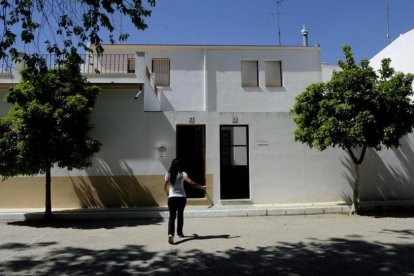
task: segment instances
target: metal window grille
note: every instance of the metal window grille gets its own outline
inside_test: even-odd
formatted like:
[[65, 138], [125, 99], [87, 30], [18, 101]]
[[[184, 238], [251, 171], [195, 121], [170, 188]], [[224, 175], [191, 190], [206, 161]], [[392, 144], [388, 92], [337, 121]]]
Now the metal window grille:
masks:
[[170, 84], [170, 59], [166, 58], [156, 58], [152, 60], [152, 72], [154, 75], [155, 81], [155, 85], [158, 86], [169, 86]]

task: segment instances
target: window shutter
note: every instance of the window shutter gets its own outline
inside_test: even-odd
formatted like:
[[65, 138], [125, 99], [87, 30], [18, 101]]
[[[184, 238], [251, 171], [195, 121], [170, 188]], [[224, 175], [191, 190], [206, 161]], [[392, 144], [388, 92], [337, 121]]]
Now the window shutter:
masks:
[[256, 61], [242, 61], [241, 64], [241, 74], [242, 86], [249, 87], [258, 87], [258, 62]]
[[282, 78], [281, 61], [265, 61], [265, 76], [266, 86], [271, 87], [282, 87]]

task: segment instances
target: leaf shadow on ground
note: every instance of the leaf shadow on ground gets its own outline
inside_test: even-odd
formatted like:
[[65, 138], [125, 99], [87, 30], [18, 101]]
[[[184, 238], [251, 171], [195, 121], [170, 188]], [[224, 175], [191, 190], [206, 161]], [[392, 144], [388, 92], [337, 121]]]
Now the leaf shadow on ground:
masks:
[[[162, 251], [150, 251], [140, 245], [128, 245], [118, 249], [93, 250], [79, 247], [67, 247], [59, 248], [55, 245], [51, 245], [50, 250], [40, 256], [34, 253], [6, 259], [0, 265], [0, 274], [73, 275], [87, 275], [91, 274], [120, 275], [140, 274], [147, 275], [413, 275], [414, 244], [407, 244], [403, 238], [412, 238], [412, 231], [408, 230], [399, 232], [402, 243], [386, 243], [365, 241], [354, 237], [334, 238], [327, 240], [312, 239], [308, 242], [291, 243], [286, 242], [249, 249], [243, 248], [241, 244], [237, 247], [227, 250], [208, 253], [200, 249], [185, 250], [179, 246], [173, 246]], [[21, 250], [26, 246], [23, 244], [15, 248], [13, 246], [0, 248], [0, 250]]]
[[197, 234], [194, 234], [190, 236], [185, 236], [180, 240], [175, 242], [174, 244], [176, 245], [187, 242], [197, 240], [203, 240], [220, 239], [229, 239], [238, 238], [241, 236], [231, 236], [227, 234], [225, 235], [203, 235], [201, 236]]
[[37, 228], [63, 228], [82, 229], [86, 230], [97, 229], [113, 229], [121, 227], [132, 227], [150, 225], [158, 225], [163, 223], [164, 219], [114, 219], [86, 220], [87, 219], [79, 220], [60, 220], [55, 220], [50, 221], [40, 220], [32, 220], [18, 221], [8, 222], [9, 225], [18, 226], [32, 227]]

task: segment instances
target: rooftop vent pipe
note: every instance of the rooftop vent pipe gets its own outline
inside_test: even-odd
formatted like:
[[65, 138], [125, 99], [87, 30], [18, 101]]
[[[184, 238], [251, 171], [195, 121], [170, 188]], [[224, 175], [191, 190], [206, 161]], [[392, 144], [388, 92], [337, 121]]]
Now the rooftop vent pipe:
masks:
[[308, 46], [308, 30], [307, 32], [306, 28], [304, 24], [303, 27], [301, 31], [303, 38], [303, 46], [306, 47]]

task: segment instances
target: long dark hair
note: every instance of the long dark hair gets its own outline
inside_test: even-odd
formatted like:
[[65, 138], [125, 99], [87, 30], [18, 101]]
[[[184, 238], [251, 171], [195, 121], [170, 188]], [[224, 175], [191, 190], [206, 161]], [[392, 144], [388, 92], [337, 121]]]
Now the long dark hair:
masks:
[[182, 166], [183, 164], [182, 160], [180, 159], [173, 159], [169, 171], [169, 182], [173, 185], [175, 185], [176, 177], [177, 179], [177, 174], [182, 172], [183, 170]]

